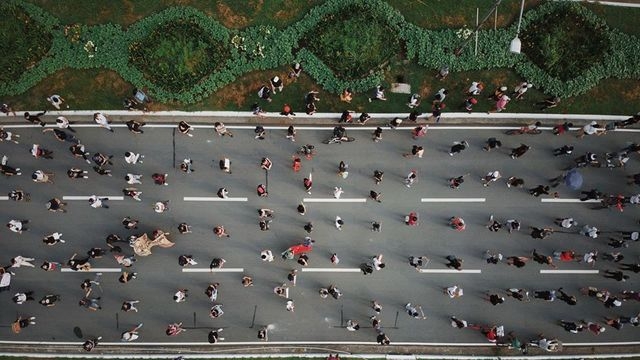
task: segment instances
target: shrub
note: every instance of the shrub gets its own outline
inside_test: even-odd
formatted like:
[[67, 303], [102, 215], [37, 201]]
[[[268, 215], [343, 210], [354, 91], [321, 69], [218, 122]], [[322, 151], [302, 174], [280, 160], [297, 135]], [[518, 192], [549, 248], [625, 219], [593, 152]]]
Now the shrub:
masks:
[[594, 64], [601, 63], [604, 55], [610, 49], [609, 40], [605, 34], [607, 27], [598, 19], [589, 18], [582, 15], [574, 4], [560, 4], [550, 13], [529, 25], [522, 35], [523, 50], [529, 59], [543, 69], [550, 75], [565, 81], [577, 77]]
[[0, 8], [3, 14], [3, 19], [0, 23], [0, 37], [3, 39], [0, 42], [0, 70], [0, 82], [7, 82], [14, 81], [20, 77], [27, 69], [31, 68], [46, 55], [50, 48], [52, 43], [52, 35], [46, 28], [35, 19], [25, 12], [23, 8], [10, 4], [3, 4]]
[[345, 79], [357, 79], [367, 76], [373, 70], [398, 53], [400, 49], [398, 37], [394, 35], [393, 31], [383, 20], [379, 19], [375, 11], [370, 11], [356, 7], [352, 7], [338, 13], [326, 16], [313, 30], [309, 31], [303, 40], [302, 45], [311, 51], [323, 61], [339, 77]]
[[221, 68], [228, 52], [224, 44], [210, 39], [200, 27], [192, 22], [181, 20], [167, 23], [156, 28], [151, 34], [141, 41], [134, 43], [129, 47], [130, 53], [130, 62], [141, 70], [149, 80], [161, 87], [174, 92], [179, 93], [193, 87], [206, 76]]

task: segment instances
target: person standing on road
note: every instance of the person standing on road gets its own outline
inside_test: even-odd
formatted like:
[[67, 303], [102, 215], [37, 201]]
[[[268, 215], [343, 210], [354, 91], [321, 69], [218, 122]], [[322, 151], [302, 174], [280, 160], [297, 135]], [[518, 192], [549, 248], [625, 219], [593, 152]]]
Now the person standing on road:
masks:
[[182, 134], [191, 137], [193, 137], [193, 135], [194, 134], [190, 133], [193, 128], [191, 125], [184, 121], [180, 121], [177, 126], [178, 131]]
[[32, 267], [32, 268], [36, 266], [30, 262], [36, 260], [33, 258], [24, 257], [19, 255], [14, 257], [13, 257], [10, 262], [11, 262], [11, 268], [18, 268], [22, 266]]
[[109, 207], [106, 203], [107, 200], [109, 200], [108, 197], [99, 197], [95, 195], [91, 195], [88, 200], [91, 207], [96, 209], [99, 208], [103, 208], [108, 209]]
[[144, 162], [140, 159], [144, 159], [144, 155], [137, 153], [127, 151], [124, 155], [125, 162], [128, 164], [141, 164]]
[[404, 182], [407, 187], [410, 188], [417, 179], [417, 173], [415, 169], [412, 169], [406, 177], [405, 176]]
[[138, 330], [143, 326], [142, 322], [135, 327], [128, 331], [123, 332], [121, 335], [121, 341], [126, 342], [130, 342], [135, 340], [139, 338], [139, 334]]
[[463, 140], [464, 141], [455, 141], [451, 147], [449, 154], [451, 156], [461, 153], [461, 152], [469, 147], [469, 145], [467, 141]]
[[445, 258], [448, 262], [449, 263], [445, 264], [447, 268], [453, 268], [459, 271], [462, 270], [462, 266], [463, 260], [453, 255], [449, 255]]
[[11, 231], [17, 233], [21, 234], [23, 231], [27, 231], [29, 230], [26, 226], [29, 222], [29, 220], [21, 220], [11, 219], [6, 225]]
[[139, 300], [127, 300], [123, 302], [121, 306], [121, 310], [125, 312], [129, 312], [131, 311], [138, 312], [138, 310], [136, 306], [134, 305], [140, 302]]
[[424, 149], [422, 146], [414, 145], [413, 145], [410, 153], [404, 153], [403, 156], [407, 158], [412, 157], [422, 158], [424, 154]]
[[510, 157], [513, 159], [515, 159], [519, 158], [525, 154], [529, 149], [530, 151], [530, 146], [523, 144], [522, 143], [519, 147], [512, 149]]
[[28, 112], [24, 112], [24, 118], [29, 122], [33, 124], [38, 124], [43, 127], [46, 126], [46, 122], [42, 121], [39, 117], [45, 115], [47, 111], [46, 110], [44, 111], [33, 115]]
[[304, 178], [303, 181], [303, 185], [307, 194], [311, 195], [312, 183], [312, 173], [310, 173], [309, 176]]
[[99, 126], [104, 128], [110, 131], [110, 132], [114, 132], [110, 125], [111, 121], [107, 116], [99, 112], [95, 112], [93, 116], [94, 120]]
[[85, 341], [82, 346], [85, 351], [89, 352], [93, 350], [98, 344], [102, 338], [101, 336], [99, 337], [94, 337]]
[[491, 171], [486, 174], [481, 180], [483, 184], [484, 187], [488, 187], [492, 181], [493, 182], [494, 182], [500, 179], [502, 176], [498, 170], [494, 170], [496, 171]]

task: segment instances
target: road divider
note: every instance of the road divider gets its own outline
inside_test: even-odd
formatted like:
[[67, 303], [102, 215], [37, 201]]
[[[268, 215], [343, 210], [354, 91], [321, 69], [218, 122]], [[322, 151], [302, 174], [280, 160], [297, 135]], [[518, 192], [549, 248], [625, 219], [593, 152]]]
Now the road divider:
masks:
[[218, 272], [216, 273], [223, 272], [227, 272], [240, 273], [244, 272], [244, 268], [220, 268], [216, 269], [202, 268], [184, 268], [183, 267], [182, 272], [191, 273], [205, 273]]
[[122, 269], [118, 268], [92, 268], [89, 270], [76, 271], [70, 268], [61, 268], [61, 272], [82, 273], [118, 273], [122, 272]]
[[341, 272], [348, 273], [360, 273], [362, 269], [356, 268], [302, 268], [301, 271], [304, 272], [315, 272], [319, 273], [330, 272], [337, 273]]
[[227, 198], [211, 197], [183, 197], [183, 201], [205, 202], [247, 202], [249, 198], [243, 197], [231, 197]]
[[419, 269], [420, 274], [421, 273], [433, 273], [437, 274], [448, 273], [465, 273], [480, 274], [482, 270], [478, 269], [464, 269], [460, 270], [450, 269]]
[[[74, 201], [88, 201], [91, 196], [63, 196], [63, 200]], [[95, 195], [99, 198], [106, 198], [109, 200], [118, 201], [120, 201], [124, 200], [124, 196], [119, 196], [99, 195]]]
[[331, 198], [305, 198], [304, 197], [303, 202], [308, 203], [364, 203], [368, 200], [365, 198], [343, 198], [339, 199]]
[[600, 270], [540, 270], [541, 275], [542, 274], [598, 274]]
[[477, 203], [481, 203], [486, 202], [486, 198], [421, 198], [421, 202], [425, 203], [426, 202], [442, 203], [446, 202], [461, 203], [473, 202]]

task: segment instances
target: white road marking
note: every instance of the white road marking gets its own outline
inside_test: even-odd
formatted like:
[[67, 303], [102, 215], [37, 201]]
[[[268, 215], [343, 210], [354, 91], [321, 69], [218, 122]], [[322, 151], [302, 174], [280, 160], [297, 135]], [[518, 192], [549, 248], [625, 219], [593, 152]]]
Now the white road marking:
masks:
[[421, 273], [434, 273], [438, 274], [443, 273], [472, 273], [477, 274], [481, 273], [481, 269], [464, 269], [460, 270], [450, 269], [419, 269], [420, 274]]
[[485, 202], [487, 198], [423, 198], [422, 197], [421, 202], [439, 202], [437, 203], [444, 202], [453, 202], [457, 203], [468, 202]]
[[[235, 346], [262, 345], [266, 343], [256, 341], [242, 342], [225, 341], [215, 344], [211, 344], [207, 342], [100, 342], [100, 346], [128, 347], [141, 346], [160, 346], [167, 347], [190, 346], [203, 346], [218, 347], [222, 344]], [[268, 341], [272, 345], [365, 345], [378, 346], [377, 342], [351, 341]], [[394, 345], [403, 346], [439, 346], [462, 347], [495, 347], [495, 344], [486, 341], [475, 343], [447, 343], [425, 342], [393, 342]], [[102, 355], [98, 358], [142, 359], [174, 358], [175, 354], [148, 354], [132, 353], [130, 354]], [[82, 346], [82, 341], [69, 342], [65, 341], [30, 341], [0, 340], [0, 344], [37, 345], [63, 345]], [[629, 346], [640, 345], [639, 341], [628, 341], [626, 342], [594, 342], [572, 343], [563, 342], [563, 346], [600, 346], [604, 347], [617, 346]], [[300, 353], [286, 353], [270, 354], [254, 356], [278, 358], [290, 357], [319, 358], [326, 357], [326, 352], [321, 353], [307, 353], [300, 355]], [[606, 354], [588, 355], [589, 358], [607, 359], [616, 357], [621, 358], [638, 357], [634, 352], [626, 354]], [[222, 355], [214, 353], [201, 353], [192, 355], [196, 358], [211, 359], [219, 359]], [[437, 358], [450, 359], [474, 359], [474, 356], [441, 356]], [[51, 353], [29, 353], [31, 357], [46, 358], [51, 357]], [[227, 358], [241, 359], [249, 357], [244, 354], [223, 356]], [[4, 356], [24, 357], [26, 353], [10, 353], [4, 352]], [[428, 359], [430, 355], [417, 355], [421, 359]], [[76, 354], [65, 357], [72, 357]], [[372, 359], [373, 356], [366, 356]]]
[[540, 270], [541, 275], [542, 274], [598, 274], [600, 270]]
[[[63, 196], [63, 200], [71, 200], [69, 201], [82, 200], [87, 201], [91, 197], [89, 196]], [[108, 200], [110, 200], [119, 201], [124, 200], [124, 196], [120, 196], [100, 195], [96, 195], [97, 197], [102, 198], [108, 198]]]
[[304, 197], [303, 202], [310, 203], [364, 203], [368, 200], [365, 198], [343, 198], [339, 199], [331, 198], [305, 198]]
[[580, 199], [576, 198], [542, 198], [541, 201], [543, 203], [598, 203], [602, 202], [599, 200], [595, 200], [591, 199], [592, 200], [581, 201]]
[[61, 268], [61, 272], [82, 273], [94, 273], [101, 272], [118, 273], [122, 271], [122, 269], [118, 268], [91, 268], [90, 270], [86, 271], [75, 271], [70, 268]]
[[304, 272], [323, 272], [321, 273], [328, 272], [344, 272], [355, 273], [359, 273], [362, 271], [358, 268], [302, 268], [301, 271]]
[[4, 201], [9, 200], [9, 197], [7, 196], [0, 196], [0, 201]]
[[244, 272], [244, 268], [221, 268], [217, 269], [201, 268], [184, 268], [183, 267], [182, 272], [202, 273], [219, 272], [233, 272], [237, 273], [240, 272]]
[[224, 198], [214, 197], [185, 197], [184, 196], [183, 201], [207, 202], [247, 202], [249, 198], [243, 197], [231, 197], [223, 199]]

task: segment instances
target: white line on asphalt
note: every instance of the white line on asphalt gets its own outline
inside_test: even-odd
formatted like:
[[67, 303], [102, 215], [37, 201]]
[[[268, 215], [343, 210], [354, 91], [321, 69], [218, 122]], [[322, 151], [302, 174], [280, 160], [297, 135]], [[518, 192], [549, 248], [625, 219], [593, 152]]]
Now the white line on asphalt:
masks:
[[600, 200], [596, 200], [590, 199], [591, 200], [581, 201], [580, 199], [576, 198], [544, 198], [540, 200], [543, 203], [598, 203], [602, 202]]
[[247, 202], [249, 198], [243, 197], [231, 197], [227, 198], [211, 197], [184, 197], [183, 200], [184, 201], [208, 202]]
[[82, 273], [88, 273], [107, 272], [114, 273], [119, 272], [123, 271], [119, 268], [91, 268], [90, 270], [82, 271], [77, 271], [73, 270], [70, 268], [61, 268], [61, 272]]
[[[68, 200], [72, 201], [77, 200], [87, 200], [91, 197], [89, 196], [63, 196], [63, 200]], [[102, 198], [108, 198], [108, 200], [110, 200], [119, 201], [124, 200], [124, 196], [120, 196], [100, 195], [96, 195], [97, 197]]]
[[[143, 116], [199, 117], [210, 117], [231, 118], [235, 117], [250, 118], [257, 118], [252, 112], [246, 111], [151, 111], [147, 112], [123, 110], [68, 110], [64, 111], [48, 111], [48, 115], [53, 116], [92, 116], [96, 112], [101, 112], [113, 116], [123, 116], [128, 117]], [[463, 112], [448, 112], [444, 114], [443, 119], [450, 118], [459, 118], [472, 119], [479, 118], [483, 119], [492, 118], [502, 118], [556, 120], [624, 120], [629, 116], [621, 115], [591, 114], [560, 114], [538, 113], [513, 113], [505, 112], [489, 114], [478, 112], [471, 113]], [[322, 113], [311, 115], [300, 113], [296, 116], [296, 119], [321, 119], [328, 118], [338, 120], [342, 113]], [[383, 118], [406, 117], [406, 112], [404, 113], [369, 113], [374, 118]], [[284, 119], [284, 116], [277, 115], [277, 113], [270, 113], [265, 117]], [[36, 113], [40, 111], [39, 109], [33, 110], [25, 110], [20, 111], [27, 111], [31, 113]], [[38, 125], [24, 125], [24, 127], [38, 127]], [[94, 123], [90, 124], [94, 127], [99, 127]], [[154, 124], [147, 124], [146, 127], [150, 127]], [[426, 118], [426, 114], [420, 118]]]
[[183, 272], [202, 273], [207, 272], [205, 273], [216, 272], [244, 272], [244, 268], [221, 268], [217, 269], [201, 268], [183, 268], [182, 271]]
[[[264, 345], [264, 342], [241, 342], [225, 341], [214, 344], [206, 342], [100, 342], [100, 346], [128, 347], [137, 346], [160, 346], [167, 347], [190, 346], [209, 346], [213, 348], [223, 345], [243, 346], [252, 345]], [[242, 359], [255, 357], [286, 358], [294, 357], [309, 358], [325, 358], [327, 352], [319, 353], [292, 353], [244, 354], [230, 355], [226, 353], [213, 353], [209, 352], [186, 355], [187, 358], [219, 359], [227, 358]], [[269, 345], [379, 345], [375, 342], [351, 341], [269, 341]], [[93, 358], [110, 359], [170, 359], [175, 358], [175, 354], [163, 354], [159, 353], [151, 354], [131, 353], [133, 354], [114, 354], [92, 355]], [[396, 342], [392, 344], [399, 346], [486, 347], [495, 347], [495, 344], [487, 342], [469, 343], [404, 342]], [[53, 341], [30, 341], [0, 340], [0, 344], [21, 345], [65, 345], [80, 346], [83, 342]], [[629, 346], [640, 345], [639, 341], [629, 341], [627, 342], [595, 342], [573, 343], [563, 342], [563, 346], [575, 347], [582, 346], [600, 346], [604, 347], [619, 346]], [[416, 355], [416, 359], [438, 359], [475, 360], [477, 356], [449, 355]], [[618, 354], [597, 354], [587, 356], [591, 358], [605, 359], [620, 358], [628, 358], [639, 357], [639, 353]], [[359, 358], [384, 359], [384, 354], [373, 354], [345, 355], [346, 358]], [[42, 354], [34, 353], [28, 353], [30, 357], [47, 358], [52, 357], [51, 353]], [[13, 353], [3, 352], [3, 356], [26, 357], [26, 353]], [[87, 356], [75, 354], [55, 354], [68, 358]], [[538, 357], [548, 359], [563, 358], [558, 356], [552, 357]]]
[[358, 273], [362, 271], [358, 268], [301, 268], [302, 272], [341, 272]]
[[600, 270], [540, 270], [541, 275], [542, 274], [598, 274]]
[[304, 197], [303, 202], [312, 203], [364, 203], [368, 200], [365, 198], [343, 198], [339, 199], [331, 198], [305, 198]]
[[460, 270], [450, 269], [419, 269], [420, 274], [421, 273], [437, 273], [435, 274], [444, 273], [472, 273], [477, 274], [481, 273], [481, 269], [464, 269]]
[[0, 196], [0, 201], [4, 201], [9, 200], [9, 197], [7, 196]]
[[423, 198], [422, 197], [421, 202], [453, 202], [457, 203], [466, 202], [485, 202], [487, 198]]

